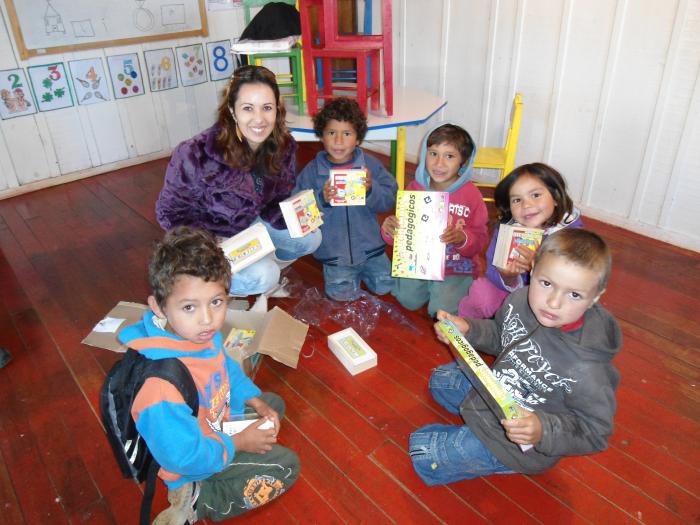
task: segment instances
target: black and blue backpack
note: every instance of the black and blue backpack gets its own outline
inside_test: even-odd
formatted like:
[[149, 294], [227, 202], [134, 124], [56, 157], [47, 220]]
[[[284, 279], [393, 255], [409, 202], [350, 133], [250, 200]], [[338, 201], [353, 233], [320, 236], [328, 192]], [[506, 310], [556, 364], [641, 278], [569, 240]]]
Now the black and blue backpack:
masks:
[[137, 430], [131, 412], [133, 401], [148, 377], [158, 377], [171, 383], [179, 391], [196, 418], [199, 406], [198, 395], [194, 381], [187, 367], [175, 357], [157, 360], [148, 359], [134, 349], [128, 349], [123, 358], [113, 365], [106, 377], [100, 395], [100, 410], [107, 437], [124, 478], [132, 478], [138, 483], [146, 482], [140, 513], [140, 524], [149, 525], [152, 501], [155, 490], [155, 480], [160, 466], [153, 456], [144, 440]]

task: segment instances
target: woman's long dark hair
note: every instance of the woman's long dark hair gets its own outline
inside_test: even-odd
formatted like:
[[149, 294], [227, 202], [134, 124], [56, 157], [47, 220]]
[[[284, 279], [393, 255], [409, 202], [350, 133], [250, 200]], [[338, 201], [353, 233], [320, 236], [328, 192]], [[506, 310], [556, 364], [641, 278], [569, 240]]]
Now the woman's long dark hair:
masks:
[[[262, 168], [269, 174], [275, 175], [280, 172], [284, 158], [287, 153], [292, 138], [285, 124], [286, 111], [281, 99], [279, 88], [276, 82], [275, 75], [265, 67], [252, 65], [247, 65], [236, 69], [228, 86], [218, 110], [218, 117], [217, 121], [220, 130], [216, 138], [216, 146], [221, 153], [226, 164], [234, 168], [251, 172], [257, 168]], [[231, 113], [234, 107], [240, 90], [243, 85], [256, 83], [269, 86], [274, 94], [277, 108], [274, 128], [269, 137], [254, 152], [250, 147], [245, 139], [239, 140], [236, 133], [236, 124]]]

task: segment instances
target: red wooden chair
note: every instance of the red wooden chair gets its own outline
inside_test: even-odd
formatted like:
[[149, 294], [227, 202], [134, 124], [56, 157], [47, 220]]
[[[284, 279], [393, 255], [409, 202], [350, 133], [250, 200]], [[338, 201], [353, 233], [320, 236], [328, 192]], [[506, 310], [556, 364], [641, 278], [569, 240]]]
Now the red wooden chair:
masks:
[[[300, 0], [300, 7], [306, 90], [308, 110], [313, 115], [318, 111], [318, 99], [331, 99], [338, 92], [354, 91], [360, 107], [367, 113], [367, 98], [371, 98], [371, 109], [378, 112], [380, 105], [380, 89], [379, 85], [380, 69], [380, 46], [353, 47], [345, 45], [335, 46], [328, 43], [326, 23], [333, 19], [337, 20], [335, 13], [327, 19], [324, 4], [326, 0]], [[355, 61], [357, 73], [356, 83], [352, 86], [334, 81], [331, 61], [335, 58], [348, 58]], [[312, 11], [317, 15], [318, 31], [314, 32], [311, 21]], [[322, 76], [322, 88], [318, 87], [317, 76]], [[369, 76], [371, 84], [368, 88], [368, 61], [371, 72]]]
[[326, 46], [338, 49], [381, 49], [384, 79], [383, 83], [385, 108], [388, 115], [393, 115], [393, 66], [392, 43], [392, 0], [381, 0], [381, 14], [382, 34], [340, 34], [338, 26], [338, 17], [337, 0], [322, 0], [323, 9], [326, 14], [325, 20], [326, 24], [322, 26], [325, 34]]

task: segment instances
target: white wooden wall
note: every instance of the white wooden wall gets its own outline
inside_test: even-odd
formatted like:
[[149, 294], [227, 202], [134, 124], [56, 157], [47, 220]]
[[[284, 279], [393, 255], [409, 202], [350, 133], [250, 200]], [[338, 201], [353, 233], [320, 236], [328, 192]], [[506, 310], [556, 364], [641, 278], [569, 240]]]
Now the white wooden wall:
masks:
[[[540, 161], [552, 164], [564, 174], [575, 202], [586, 214], [700, 252], [700, 0], [394, 0], [394, 63], [396, 84], [419, 88], [444, 97], [449, 103], [437, 118], [449, 118], [463, 123], [480, 145], [495, 146], [503, 144], [514, 92], [522, 93], [525, 105], [517, 163]], [[0, 122], [0, 197], [57, 176], [76, 177], [166, 155], [177, 143], [211, 124], [222, 83], [210, 83], [84, 107], [75, 107]], [[210, 35], [204, 42], [239, 36], [243, 26], [242, 10], [210, 12]], [[201, 39], [188, 39], [51, 56], [51, 61], [102, 56], [189, 44]], [[47, 59], [18, 60], [3, 5], [4, 26], [0, 28], [0, 70], [44, 63]], [[413, 161], [426, 126], [408, 129], [408, 158]], [[387, 148], [384, 144], [372, 144], [375, 149]]]

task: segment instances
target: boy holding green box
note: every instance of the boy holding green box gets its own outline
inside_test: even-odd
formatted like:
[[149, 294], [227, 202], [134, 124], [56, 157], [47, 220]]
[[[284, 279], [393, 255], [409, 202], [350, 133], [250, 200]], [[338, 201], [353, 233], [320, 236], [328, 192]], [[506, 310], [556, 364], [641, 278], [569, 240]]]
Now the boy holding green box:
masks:
[[[463, 426], [434, 424], [419, 429], [410, 435], [409, 452], [416, 472], [430, 486], [492, 474], [517, 472], [531, 474], [543, 473], [564, 456], [589, 454], [606, 449], [616, 407], [615, 391], [620, 375], [610, 362], [621, 346], [621, 333], [616, 321], [597, 301], [605, 290], [610, 268], [610, 255], [605, 242], [596, 234], [583, 230], [572, 229], [559, 231], [547, 238], [538, 251], [529, 287], [517, 291], [509, 296], [493, 320], [468, 320], [439, 311], [438, 320], [448, 319], [479, 350], [498, 356], [491, 370], [499, 383], [518, 404], [519, 417], [508, 419], [492, 410], [464, 373], [453, 363], [435, 368], [430, 379], [430, 389], [435, 400], [451, 413], [461, 415], [465, 422]], [[450, 343], [445, 331], [436, 325], [436, 332], [441, 342]]]

